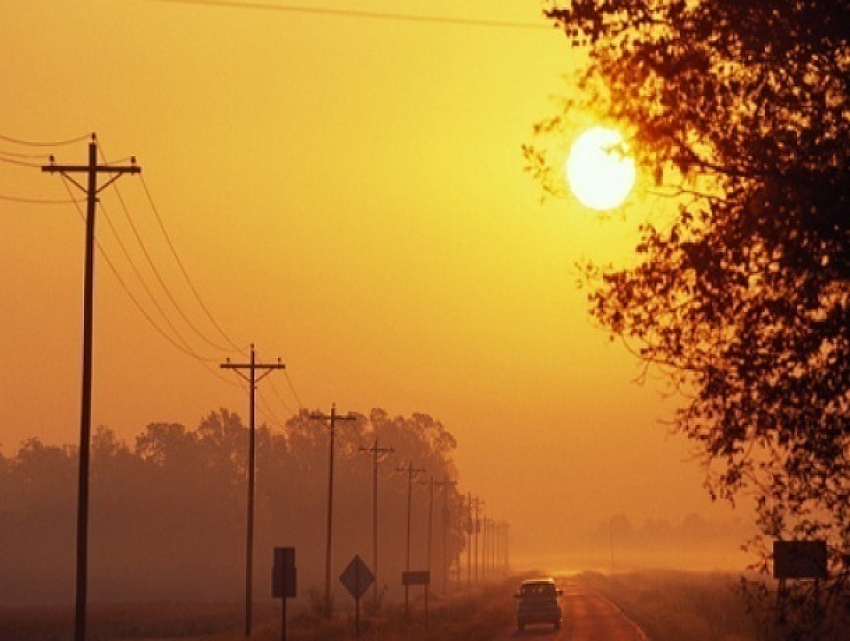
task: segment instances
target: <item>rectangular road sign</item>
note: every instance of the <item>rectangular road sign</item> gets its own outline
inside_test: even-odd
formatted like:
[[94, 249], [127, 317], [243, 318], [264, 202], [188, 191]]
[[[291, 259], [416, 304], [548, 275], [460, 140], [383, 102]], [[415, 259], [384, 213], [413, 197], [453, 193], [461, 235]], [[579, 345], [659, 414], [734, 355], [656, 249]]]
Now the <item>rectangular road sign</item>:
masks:
[[774, 567], [774, 577], [780, 579], [828, 579], [827, 562], [827, 549], [826, 542], [822, 540], [812, 541], [784, 541], [776, 540], [773, 547]]
[[404, 571], [402, 574], [402, 585], [406, 586], [415, 585], [430, 585], [430, 571]]
[[296, 582], [295, 551], [293, 547], [274, 548], [274, 565], [272, 569], [272, 596], [275, 598], [294, 598], [296, 595]]

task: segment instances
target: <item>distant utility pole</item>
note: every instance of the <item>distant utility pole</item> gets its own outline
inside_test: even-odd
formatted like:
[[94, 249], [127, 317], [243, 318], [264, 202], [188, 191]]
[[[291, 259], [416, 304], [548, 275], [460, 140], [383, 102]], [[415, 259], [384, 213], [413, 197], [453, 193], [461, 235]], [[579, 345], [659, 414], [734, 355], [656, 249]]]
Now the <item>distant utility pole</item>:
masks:
[[350, 421], [356, 420], [356, 416], [349, 414], [343, 416], [337, 415], [334, 403], [330, 415], [319, 413], [311, 413], [310, 418], [318, 420], [329, 421], [330, 432], [329, 453], [329, 482], [327, 516], [326, 551], [325, 602], [325, 616], [329, 618], [332, 614], [331, 593], [332, 538], [333, 489], [335, 426], [337, 420]]
[[448, 502], [448, 495], [449, 487], [457, 484], [457, 482], [446, 479], [442, 481], [434, 482], [434, 485], [442, 486], [444, 494], [443, 493], [442, 524], [442, 541], [443, 561], [441, 570], [443, 591], [445, 594], [447, 591], [449, 566], [448, 543], [448, 528], [450, 517]]
[[[132, 157], [130, 166], [98, 165], [96, 135], [92, 134], [87, 165], [57, 165], [51, 155], [49, 165], [42, 166], [42, 172], [59, 173], [87, 195], [85, 245], [83, 352], [82, 393], [81, 407], [78, 484], [75, 636], [76, 641], [84, 641], [86, 632], [88, 523], [92, 377], [94, 266], [95, 225], [97, 194], [115, 181], [124, 173], [137, 174], [141, 171]], [[87, 177], [87, 187], [81, 184], [69, 174], [85, 173]], [[110, 178], [99, 187], [97, 183], [97, 174], [111, 174]]]
[[[410, 460], [406, 468], [402, 468], [398, 471], [406, 471], [408, 476], [407, 516], [406, 545], [406, 560], [405, 571], [410, 572], [410, 549], [411, 527], [411, 510], [412, 488], [412, 481], [415, 474], [426, 472], [425, 468], [414, 468]], [[409, 615], [409, 586], [405, 583], [405, 616]]]
[[510, 572], [510, 524], [506, 521], [502, 521], [501, 525], [502, 529], [502, 535], [501, 539], [502, 543], [501, 554], [501, 562], [503, 569], [503, 574], [506, 575]]
[[483, 529], [481, 551], [481, 566], [482, 570], [481, 574], [482, 580], [486, 580], [488, 578], [489, 570], [489, 538], [490, 523], [489, 519], [485, 516], [483, 522]]
[[474, 553], [475, 563], [475, 582], [478, 583], [480, 579], [479, 540], [481, 526], [479, 514], [479, 507], [484, 504], [484, 501], [479, 498], [481, 497], [475, 497], [474, 500], [475, 505], [474, 512], [474, 520], [473, 527], [475, 539], [475, 549]]
[[470, 491], [468, 494], [467, 509], [468, 522], [467, 535], [468, 542], [467, 549], [467, 587], [471, 586], [472, 580], [472, 558], [473, 536], [475, 524], [473, 516], [473, 496]]
[[[229, 358], [219, 366], [223, 369], [232, 369], [249, 383], [249, 424], [248, 492], [246, 551], [246, 593], [245, 616], [245, 637], [251, 637], [252, 608], [253, 535], [254, 525], [254, 488], [255, 466], [255, 398], [256, 384], [275, 370], [285, 368], [278, 357], [277, 363], [264, 364], [256, 362], [254, 343], [250, 347], [250, 362], [246, 364], [237, 364], [231, 363]], [[244, 374], [241, 370], [248, 370], [248, 375]], [[257, 377], [257, 370], [261, 372]]]
[[373, 564], [372, 571], [375, 578], [373, 585], [373, 600], [374, 606], [377, 611], [378, 603], [378, 510], [378, 467], [381, 455], [388, 455], [394, 453], [393, 447], [385, 448], [379, 447], [379, 441], [376, 435], [372, 448], [359, 448], [363, 451], [367, 451], [372, 454], [373, 464], [372, 495], [373, 493]]

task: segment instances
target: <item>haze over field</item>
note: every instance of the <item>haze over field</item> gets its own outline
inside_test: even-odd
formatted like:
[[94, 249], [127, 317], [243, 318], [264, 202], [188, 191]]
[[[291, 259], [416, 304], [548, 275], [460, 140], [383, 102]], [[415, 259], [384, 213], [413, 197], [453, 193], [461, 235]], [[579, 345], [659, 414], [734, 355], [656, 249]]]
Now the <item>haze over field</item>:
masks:
[[[0, 145], [0, 167], [3, 348], [6, 364], [0, 375], [1, 449], [8, 458], [32, 435], [49, 444], [76, 444], [79, 434], [83, 226], [73, 205], [11, 201], [69, 199], [60, 177], [39, 171], [46, 158], [3, 154], [52, 152], [61, 163], [85, 163], [85, 141], [59, 147], [23, 148], [10, 140], [61, 141], [95, 132], [108, 160], [136, 156], [145, 178], [126, 176], [102, 193], [97, 232], [102, 247], [140, 306], [177, 343], [170, 321], [201, 361], [168, 343], [135, 306], [101, 256], [97, 256], [93, 424], [107, 426], [129, 444], [151, 423], [180, 423], [193, 430], [210, 411], [224, 407], [247, 418], [247, 394], [218, 364], [245, 357], [230, 351], [187, 285], [155, 217], [160, 214], [183, 264], [213, 317], [242, 350], [254, 343], [262, 360], [282, 359], [287, 369], [262, 381], [259, 419], [278, 431], [297, 408], [368, 412], [382, 407], [391, 415], [430, 414], [456, 438], [459, 491], [483, 497], [487, 515], [510, 522], [515, 563], [610, 566], [636, 566], [741, 567], [746, 559], [736, 550], [749, 524], [724, 504], [711, 504], [686, 441], [668, 435], [665, 423], [678, 402], [652, 379], [636, 385], [639, 371], [627, 350], [589, 322], [575, 264], [579, 260], [626, 262], [647, 205], [634, 195], [619, 214], [604, 220], [568, 196], [541, 202], [541, 188], [524, 172], [520, 146], [529, 141], [532, 124], [551, 113], [549, 98], [577, 60], [562, 33], [548, 27], [536, 2], [415, 1], [404, 4], [406, 13], [510, 22], [509, 26], [385, 19], [291, 11], [247, 10], [182, 3], [15, 0], [3, 4], [0, 79], [7, 99], [0, 103]], [[189, 321], [216, 346], [200, 338], [164, 293], [125, 215], [125, 206], [155, 267]], [[398, 10], [398, 2], [364, 0], [357, 9], [378, 14]], [[163, 319], [132, 269], [137, 266], [169, 321]], [[300, 7], [326, 7], [324, 2], [302, 0]], [[123, 255], [115, 230], [133, 260]]]

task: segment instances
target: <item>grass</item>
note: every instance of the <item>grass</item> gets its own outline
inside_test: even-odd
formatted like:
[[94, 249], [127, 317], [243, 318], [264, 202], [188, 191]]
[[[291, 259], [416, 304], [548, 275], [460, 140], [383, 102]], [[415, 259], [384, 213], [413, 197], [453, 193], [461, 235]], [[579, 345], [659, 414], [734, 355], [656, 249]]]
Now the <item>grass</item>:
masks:
[[[425, 627], [424, 604], [420, 594], [411, 600], [410, 616], [405, 616], [402, 604], [393, 603], [383, 606], [377, 616], [366, 616], [361, 609], [361, 639], [365, 641], [416, 641], [428, 639], [462, 639], [466, 641], [488, 641], [512, 624], [514, 603], [511, 597], [516, 587], [517, 579], [508, 579], [476, 589], [460, 591], [445, 597], [432, 594], [429, 605], [429, 627]], [[93, 604], [89, 609], [87, 638], [92, 641], [182, 639], [186, 641], [245, 641], [243, 604], [158, 603], [146, 604]], [[23, 608], [0, 608], [0, 639], [7, 641], [69, 641], [73, 636], [74, 617], [72, 608], [27, 607]], [[351, 611], [339, 613], [330, 620], [314, 614], [308, 607], [291, 608], [288, 614], [287, 641], [332, 641], [353, 639], [355, 623], [352, 604]], [[273, 641], [281, 638], [280, 602], [255, 603], [252, 637], [255, 641]]]
[[743, 599], [736, 590], [741, 578], [732, 574], [661, 571], [646, 571], [607, 577], [594, 573], [581, 574], [580, 579], [615, 603], [644, 630], [651, 641], [744, 641], [762, 639], [756, 620], [748, 612]]

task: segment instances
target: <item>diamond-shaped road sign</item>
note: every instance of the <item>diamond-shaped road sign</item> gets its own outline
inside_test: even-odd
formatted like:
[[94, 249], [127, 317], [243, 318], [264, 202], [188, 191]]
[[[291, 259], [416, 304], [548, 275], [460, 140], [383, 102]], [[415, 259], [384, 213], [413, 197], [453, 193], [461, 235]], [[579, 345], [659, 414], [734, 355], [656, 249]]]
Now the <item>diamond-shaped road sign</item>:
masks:
[[358, 554], [355, 556], [340, 576], [339, 580], [348, 591], [354, 599], [358, 599], [367, 591], [374, 581], [375, 577], [371, 571], [361, 559]]

